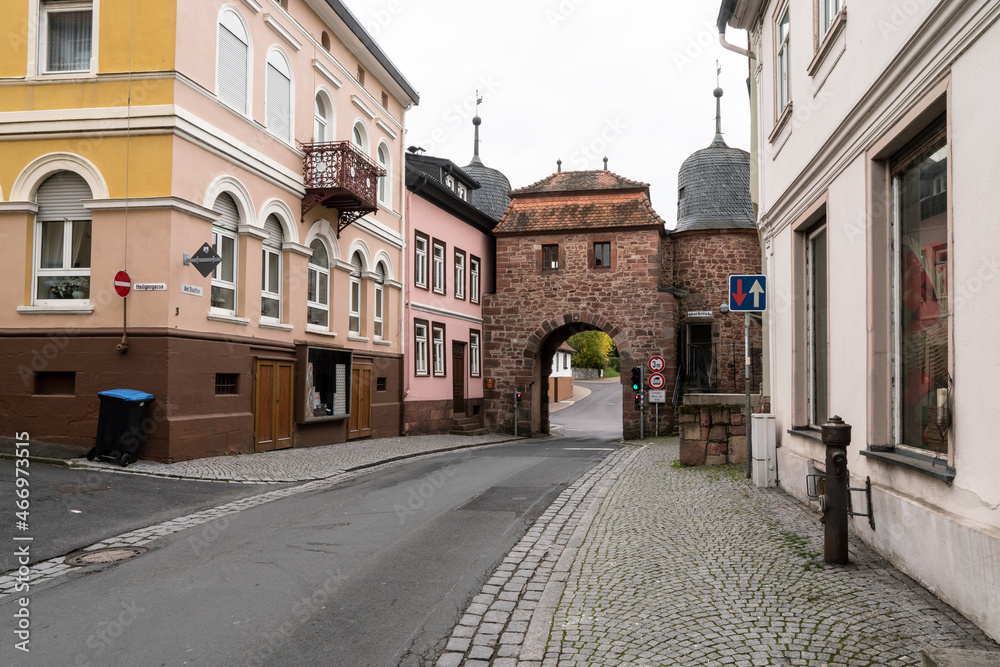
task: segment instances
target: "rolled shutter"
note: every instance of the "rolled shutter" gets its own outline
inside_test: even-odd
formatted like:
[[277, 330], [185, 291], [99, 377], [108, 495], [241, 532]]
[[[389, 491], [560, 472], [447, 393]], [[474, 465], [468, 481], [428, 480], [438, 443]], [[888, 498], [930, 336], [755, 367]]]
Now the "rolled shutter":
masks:
[[356, 252], [352, 257], [352, 275], [360, 276], [363, 270], [363, 266], [362, 261], [360, 255]]
[[290, 109], [291, 83], [290, 79], [272, 64], [268, 62], [266, 83], [267, 89], [267, 127], [276, 135], [290, 142]]
[[58, 172], [43, 182], [37, 190], [36, 200], [39, 205], [37, 220], [64, 220], [83, 221], [92, 219], [91, 212], [83, 206], [82, 201], [93, 199], [89, 186], [83, 178], [77, 174], [70, 172]]
[[277, 217], [272, 214], [265, 221], [264, 229], [268, 234], [268, 238], [264, 240], [264, 245], [270, 247], [274, 248], [280, 252], [282, 247], [283, 239], [283, 232], [282, 227]]
[[217, 199], [213, 207], [213, 211], [219, 214], [220, 218], [214, 224], [218, 227], [233, 232], [237, 232], [240, 224], [240, 219], [238, 209], [231, 195], [223, 192]]
[[219, 95], [225, 103], [244, 114], [247, 114], [248, 70], [248, 44], [221, 23], [219, 27], [218, 82]]

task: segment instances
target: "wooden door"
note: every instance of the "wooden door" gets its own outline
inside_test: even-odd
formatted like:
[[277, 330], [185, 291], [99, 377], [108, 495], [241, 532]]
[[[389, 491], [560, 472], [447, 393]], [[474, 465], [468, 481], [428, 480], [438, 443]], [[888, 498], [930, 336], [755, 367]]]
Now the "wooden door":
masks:
[[453, 412], [456, 414], [464, 414], [466, 409], [465, 404], [465, 344], [457, 341], [453, 341], [453, 356], [452, 365], [453, 387]]
[[255, 363], [253, 403], [254, 425], [254, 452], [261, 452], [291, 447], [293, 443], [292, 434], [293, 362], [257, 359]]
[[371, 422], [372, 368], [368, 366], [354, 366], [352, 370], [351, 397], [351, 412], [349, 423], [348, 439], [362, 438], [371, 436]]

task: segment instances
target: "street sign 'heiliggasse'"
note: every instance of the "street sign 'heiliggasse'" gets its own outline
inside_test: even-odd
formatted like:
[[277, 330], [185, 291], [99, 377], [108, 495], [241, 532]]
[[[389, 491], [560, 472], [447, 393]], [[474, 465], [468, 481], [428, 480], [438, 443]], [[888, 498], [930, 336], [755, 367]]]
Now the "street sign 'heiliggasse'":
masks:
[[730, 275], [729, 280], [729, 307], [732, 312], [758, 312], [766, 310], [767, 303], [766, 276], [762, 275]]

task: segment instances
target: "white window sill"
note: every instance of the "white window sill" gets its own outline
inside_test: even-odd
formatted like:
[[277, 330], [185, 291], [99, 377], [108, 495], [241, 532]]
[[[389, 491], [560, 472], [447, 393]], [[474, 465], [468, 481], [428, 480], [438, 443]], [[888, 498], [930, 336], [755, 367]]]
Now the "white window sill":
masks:
[[356, 342], [367, 343], [371, 340], [368, 338], [353, 334], [349, 334], [348, 340], [352, 342]]
[[209, 321], [220, 322], [232, 324], [236, 324], [242, 326], [248, 326], [251, 321], [247, 318], [241, 318], [231, 314], [214, 313], [210, 313], [206, 316]]
[[285, 324], [278, 321], [269, 321], [261, 319], [259, 323], [259, 328], [287, 331], [291, 331], [295, 328], [290, 324]]
[[19, 314], [32, 315], [91, 315], [94, 311], [94, 305], [79, 304], [81, 305], [47, 306], [49, 305], [25, 306], [16, 307]]
[[322, 328], [317, 325], [306, 325], [306, 332], [320, 335], [332, 337], [336, 337], [338, 335], [336, 333], [328, 330], [329, 329]]
[[391, 346], [393, 343], [390, 341], [388, 341], [380, 339], [377, 339], [373, 341], [375, 345], [386, 346]]

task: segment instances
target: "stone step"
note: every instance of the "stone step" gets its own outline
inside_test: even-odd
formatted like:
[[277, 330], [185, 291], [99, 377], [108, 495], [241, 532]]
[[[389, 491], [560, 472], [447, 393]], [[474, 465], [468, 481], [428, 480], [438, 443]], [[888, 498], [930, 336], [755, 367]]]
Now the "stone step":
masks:
[[995, 667], [1000, 666], [1000, 652], [994, 651], [988, 651], [953, 649], [946, 649], [927, 647], [922, 650], [923, 662], [923, 667]]
[[482, 428], [481, 424], [474, 422], [469, 422], [459, 423], [453, 422], [451, 430], [453, 432], [466, 432]]
[[473, 436], [488, 435], [489, 431], [484, 428], [480, 427], [473, 430], [463, 431], [459, 431], [453, 430], [449, 431], [449, 434], [454, 435]]

